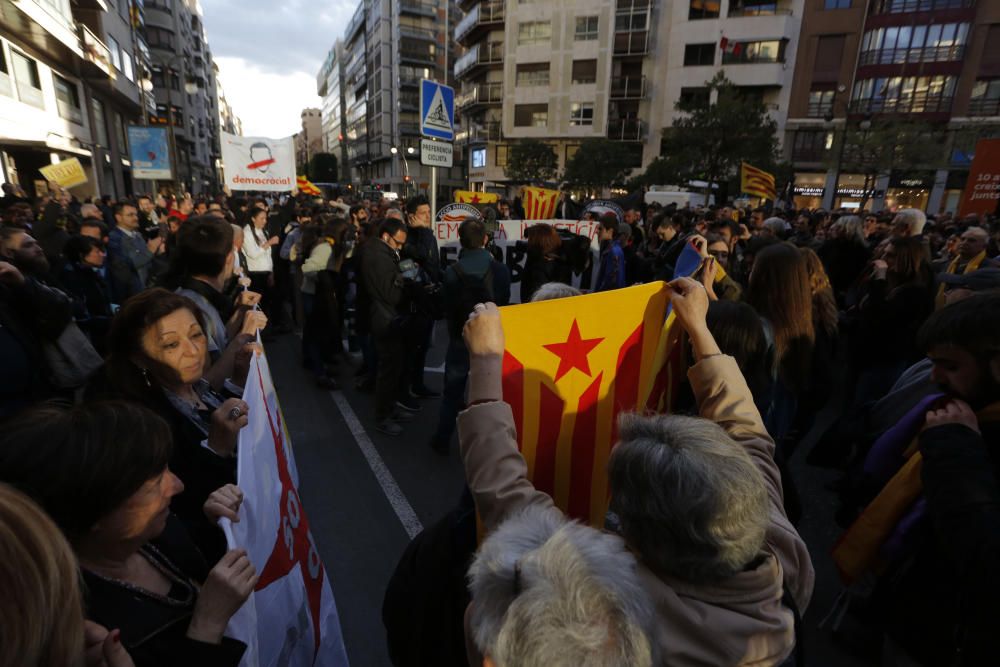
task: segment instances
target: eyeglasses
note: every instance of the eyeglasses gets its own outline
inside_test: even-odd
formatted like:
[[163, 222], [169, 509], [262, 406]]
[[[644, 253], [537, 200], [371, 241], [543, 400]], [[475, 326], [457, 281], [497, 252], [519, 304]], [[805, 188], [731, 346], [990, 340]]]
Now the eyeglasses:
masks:
[[708, 250], [709, 254], [716, 258], [719, 262], [727, 262], [731, 254], [727, 251], [718, 251]]

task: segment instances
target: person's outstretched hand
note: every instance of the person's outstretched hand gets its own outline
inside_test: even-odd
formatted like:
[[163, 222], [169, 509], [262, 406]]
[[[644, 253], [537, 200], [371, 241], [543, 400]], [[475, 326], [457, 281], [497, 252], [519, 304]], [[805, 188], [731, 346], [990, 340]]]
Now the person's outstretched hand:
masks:
[[965, 426], [980, 434], [978, 420], [975, 413], [968, 404], [960, 400], [950, 400], [943, 408], [929, 411], [926, 416], [924, 430], [950, 424], [956, 424]]
[[463, 329], [463, 336], [470, 355], [474, 357], [497, 356], [502, 356], [505, 348], [505, 341], [501, 318], [498, 307], [494, 303], [476, 304]]
[[705, 288], [700, 282], [690, 278], [680, 278], [668, 283], [671, 293], [671, 303], [673, 310], [685, 331], [690, 334], [696, 330], [706, 327], [706, 318], [709, 305], [709, 297]]
[[254, 566], [243, 549], [235, 549], [228, 552], [211, 570], [199, 594], [188, 629], [187, 636], [192, 639], [214, 644], [220, 643], [229, 620], [240, 608], [254, 590], [258, 577]]

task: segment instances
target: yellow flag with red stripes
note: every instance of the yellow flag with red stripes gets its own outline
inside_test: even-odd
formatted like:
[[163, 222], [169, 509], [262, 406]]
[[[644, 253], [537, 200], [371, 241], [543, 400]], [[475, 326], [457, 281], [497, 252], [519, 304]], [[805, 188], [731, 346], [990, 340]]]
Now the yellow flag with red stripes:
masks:
[[559, 198], [559, 191], [539, 187], [527, 186], [522, 188], [522, 203], [526, 220], [545, 220], [554, 218]]
[[296, 180], [298, 189], [305, 194], [313, 196], [322, 196], [323, 192], [315, 185], [304, 176], [297, 176]]
[[623, 411], [662, 411], [670, 405], [684, 371], [680, 329], [669, 310], [669, 291], [662, 281], [624, 289], [500, 308], [506, 339], [503, 367], [503, 395], [513, 412], [519, 448], [527, 463], [529, 476], [536, 488], [549, 494], [566, 515], [602, 527], [609, 498], [605, 465], [617, 440], [617, 418]]
[[774, 201], [777, 197], [774, 175], [745, 163], [741, 163], [741, 188], [742, 192], [765, 199]]
[[456, 190], [454, 193], [454, 203], [486, 204], [496, 203], [499, 199], [499, 195], [495, 193]]

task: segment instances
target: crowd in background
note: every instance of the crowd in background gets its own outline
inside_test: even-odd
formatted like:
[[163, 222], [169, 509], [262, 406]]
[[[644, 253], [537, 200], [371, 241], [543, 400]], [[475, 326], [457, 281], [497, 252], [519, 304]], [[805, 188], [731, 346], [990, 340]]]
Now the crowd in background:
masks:
[[[927, 215], [913, 208], [881, 213], [641, 206], [597, 219], [598, 253], [589, 239], [541, 222], [525, 231], [523, 267], [494, 245], [495, 221], [516, 218], [520, 202], [503, 200], [484, 217], [461, 223], [457, 260], [443, 265], [429, 201], [418, 195], [401, 202], [281, 196], [155, 197], [79, 202], [62, 188], [33, 201], [6, 183], [0, 209], [0, 484], [0, 586], [30, 618], [52, 618], [60, 641], [31, 642], [0, 603], [0, 636], [13, 664], [237, 665], [246, 647], [222, 633], [256, 583], [256, 571], [243, 550], [229, 550], [216, 521], [237, 518], [242, 494], [236, 483], [236, 436], [248, 419], [241, 391], [258, 341], [301, 332], [301, 364], [318, 389], [336, 390], [346, 378], [372, 397], [372, 427], [397, 438], [418, 412], [437, 398], [438, 424], [428, 448], [446, 457], [457, 429], [470, 495], [490, 535], [477, 554], [473, 527], [459, 547], [454, 524], [445, 531], [457, 561], [459, 588], [441, 596], [420, 638], [409, 632], [428, 601], [398, 595], [398, 582], [421, 571], [398, 571], [385, 602], [388, 639], [396, 664], [635, 664], [806, 664], [797, 638], [813, 585], [810, 557], [795, 527], [801, 513], [799, 489], [787, 463], [824, 408], [835, 405], [839, 416], [808, 453], [809, 463], [841, 470], [838, 519], [850, 544], [863, 543], [869, 556], [838, 565], [852, 583], [842, 639], [859, 655], [893, 665], [988, 664], [1000, 527], [1000, 447], [994, 426], [1000, 409], [1000, 220]], [[528, 483], [498, 382], [503, 333], [493, 304], [534, 301], [578, 295], [592, 273], [597, 292], [658, 280], [670, 281], [673, 307], [688, 336], [691, 372], [674, 412], [692, 417], [634, 416], [622, 422], [610, 468], [611, 512], [606, 534], [567, 521]], [[424, 370], [438, 320], [448, 335], [443, 392], [427, 387]], [[27, 572], [58, 587], [45, 607], [19, 579]], [[693, 276], [675, 275], [686, 247], [702, 256]], [[858, 516], [882, 526], [876, 537], [857, 534]], [[909, 497], [889, 506], [907, 474]], [[846, 402], [833, 395], [836, 386], [850, 387]], [[44, 514], [6, 484], [32, 497]], [[579, 600], [572, 611], [557, 601]]]

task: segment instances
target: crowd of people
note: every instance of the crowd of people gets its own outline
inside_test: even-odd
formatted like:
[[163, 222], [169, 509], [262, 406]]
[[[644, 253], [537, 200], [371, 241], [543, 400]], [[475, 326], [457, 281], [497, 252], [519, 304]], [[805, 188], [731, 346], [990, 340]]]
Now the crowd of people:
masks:
[[[419, 194], [401, 202], [268, 195], [78, 200], [58, 186], [34, 202], [7, 184], [0, 202], [0, 513], [1, 665], [238, 665], [246, 647], [223, 632], [254, 588], [258, 574], [243, 549], [229, 549], [217, 520], [238, 520], [243, 494], [236, 484], [236, 442], [249, 417], [242, 387], [259, 344], [300, 331], [302, 369], [319, 390], [335, 390], [347, 379], [372, 398], [371, 427], [397, 439], [420, 410], [436, 405], [438, 420], [428, 449], [448, 457], [456, 434], [469, 488], [458, 510], [411, 542], [388, 586], [383, 611], [390, 654], [398, 665], [806, 665], [801, 623], [814, 587], [813, 561], [797, 530], [802, 494], [787, 462], [818, 423], [825, 428], [806, 455], [809, 463], [840, 470], [837, 519], [844, 534], [833, 555], [848, 591], [838, 617], [837, 636], [856, 655], [888, 665], [990, 665], [1000, 518], [1000, 335], [1000, 222], [995, 218], [928, 217], [915, 208], [882, 213], [642, 206], [600, 216], [593, 241], [541, 221], [527, 228], [519, 256], [496, 248], [494, 222], [517, 214], [516, 200], [459, 225], [456, 261], [443, 264], [429, 201]], [[571, 522], [529, 480], [501, 383], [504, 333], [496, 307], [667, 280], [673, 310], [687, 335], [688, 377], [671, 415], [624, 416], [607, 471], [611, 506], [604, 531]], [[448, 337], [442, 393], [425, 384], [425, 364], [438, 320]], [[701, 255], [697, 272], [677, 275], [686, 248]], [[816, 418], [831, 408], [837, 417], [828, 428]]]

